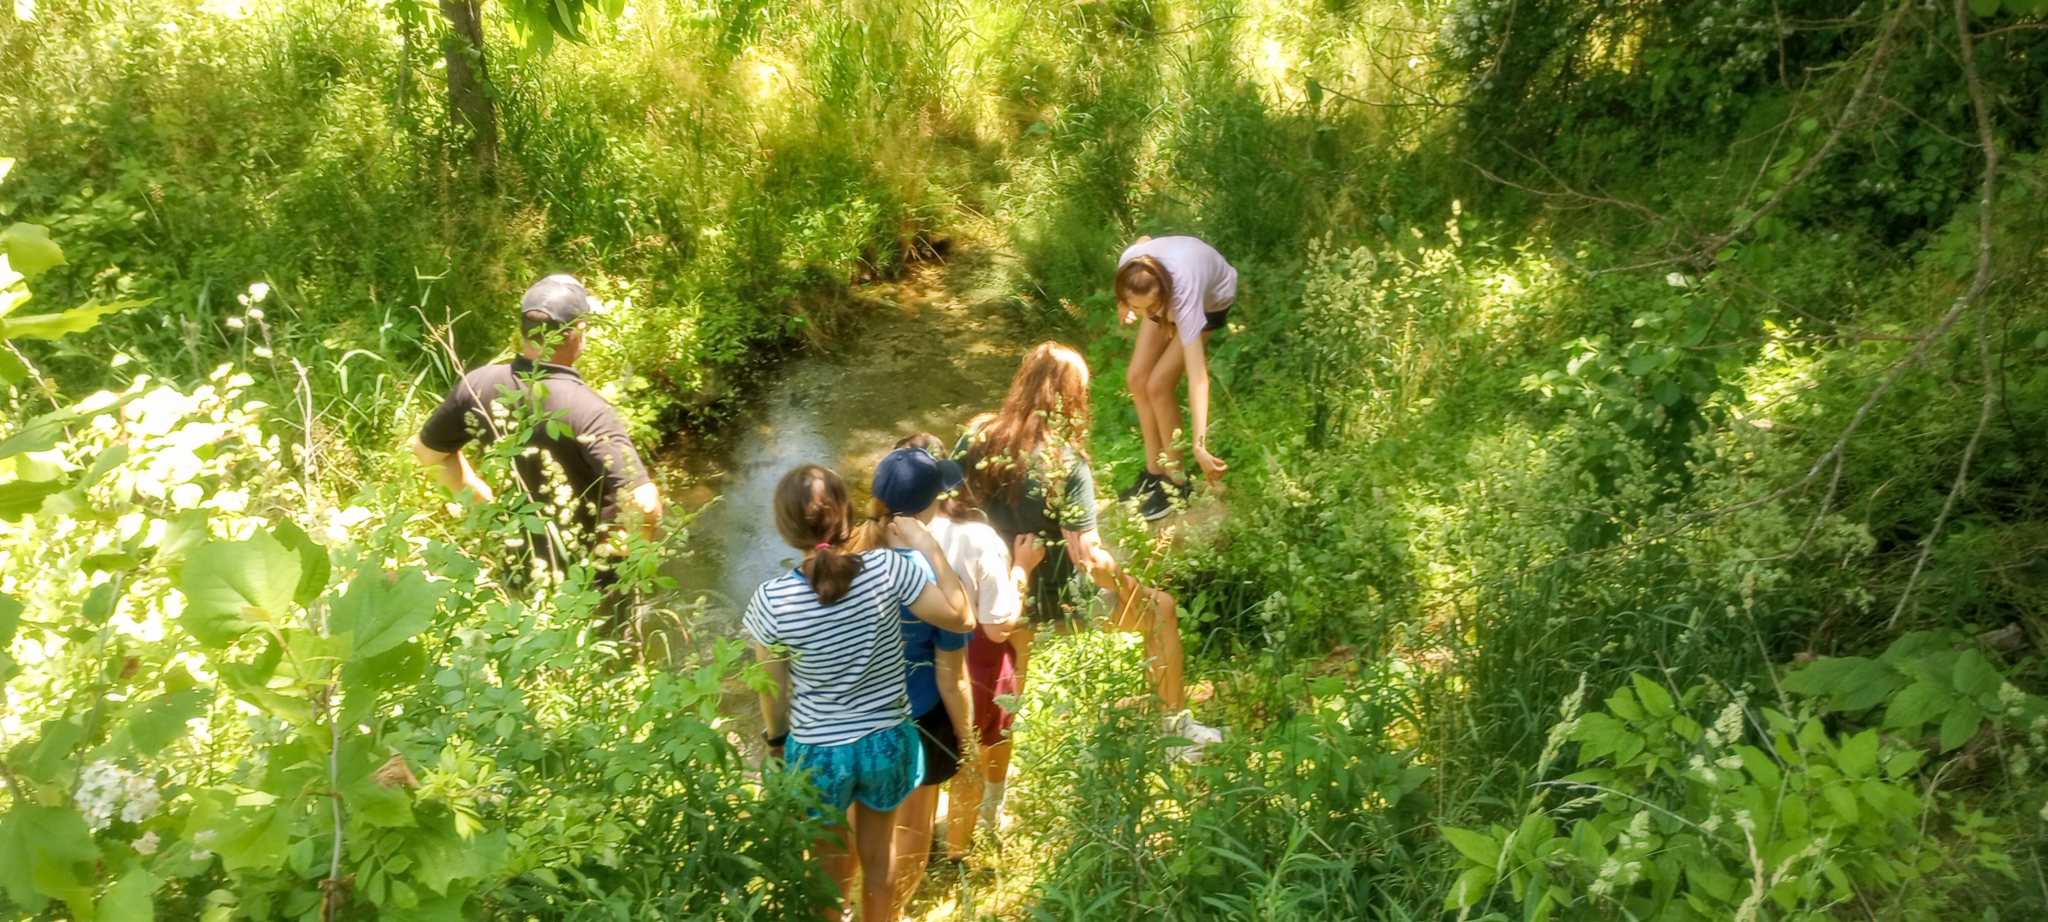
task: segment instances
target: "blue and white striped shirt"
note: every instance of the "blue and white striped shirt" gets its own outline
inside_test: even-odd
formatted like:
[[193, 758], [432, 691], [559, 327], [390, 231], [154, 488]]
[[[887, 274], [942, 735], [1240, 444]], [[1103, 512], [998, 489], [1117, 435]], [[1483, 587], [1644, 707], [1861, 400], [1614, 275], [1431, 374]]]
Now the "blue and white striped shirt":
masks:
[[905, 663], [898, 619], [899, 606], [912, 604], [928, 582], [905, 556], [888, 548], [862, 553], [864, 564], [845, 596], [829, 607], [822, 605], [810, 584], [796, 569], [763, 584], [754, 595], [742, 619], [746, 630], [759, 644], [784, 647], [791, 656], [791, 739], [811, 745], [841, 745], [898, 725], [910, 717], [905, 680]]

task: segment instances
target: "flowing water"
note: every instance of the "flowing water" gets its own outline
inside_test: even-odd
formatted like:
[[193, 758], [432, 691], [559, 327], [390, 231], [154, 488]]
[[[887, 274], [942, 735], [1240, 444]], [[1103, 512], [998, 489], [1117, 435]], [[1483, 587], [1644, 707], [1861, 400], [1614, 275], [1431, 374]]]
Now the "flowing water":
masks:
[[874, 464], [901, 438], [924, 429], [951, 441], [969, 416], [996, 408], [1026, 344], [1010, 308], [991, 294], [974, 292], [975, 266], [957, 258], [952, 265], [918, 264], [902, 281], [864, 287], [859, 294], [874, 301], [874, 314], [836, 349], [789, 360], [762, 387], [746, 420], [709, 444], [679, 443], [659, 457], [657, 475], [665, 494], [698, 514], [690, 526], [689, 555], [670, 562], [664, 571], [677, 580], [697, 644], [737, 634], [740, 613], [757, 585], [791, 565], [800, 553], [782, 542], [772, 522], [771, 499], [776, 483], [789, 468], [805, 462], [823, 463], [842, 473], [863, 510], [867, 481]]

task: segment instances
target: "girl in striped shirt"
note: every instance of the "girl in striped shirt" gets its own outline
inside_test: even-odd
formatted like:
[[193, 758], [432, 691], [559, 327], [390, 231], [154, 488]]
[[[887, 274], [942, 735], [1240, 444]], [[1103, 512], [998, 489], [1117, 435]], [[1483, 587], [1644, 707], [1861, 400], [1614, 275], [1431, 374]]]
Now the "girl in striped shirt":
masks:
[[762, 696], [769, 748], [797, 770], [810, 772], [826, 803], [847, 811], [845, 819], [830, 826], [816, 850], [845, 895], [856, 869], [863, 875], [862, 919], [890, 919], [895, 903], [890, 871], [894, 812], [923, 776], [922, 749], [909, 709], [898, 615], [900, 607], [941, 629], [971, 632], [976, 624], [959, 581], [930, 533], [915, 518], [893, 517], [886, 526], [892, 544], [925, 554], [937, 579], [933, 584], [900, 551], [884, 548], [853, 555], [842, 550], [855, 520], [844, 482], [830, 469], [812, 463], [792, 470], [778, 483], [773, 508], [779, 535], [805, 555], [800, 566], [761, 585], [744, 614], [744, 626], [776, 687]]

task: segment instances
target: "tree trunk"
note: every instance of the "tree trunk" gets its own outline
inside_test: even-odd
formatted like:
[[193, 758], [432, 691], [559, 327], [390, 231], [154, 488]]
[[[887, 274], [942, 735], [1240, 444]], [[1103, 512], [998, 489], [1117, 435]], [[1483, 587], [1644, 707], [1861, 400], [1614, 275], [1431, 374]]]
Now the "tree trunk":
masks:
[[439, 0], [440, 9], [449, 22], [450, 30], [444, 41], [449, 106], [452, 125], [458, 133], [466, 136], [472, 161], [487, 183], [494, 174], [497, 158], [497, 136], [494, 106], [487, 86], [488, 76], [479, 0]]

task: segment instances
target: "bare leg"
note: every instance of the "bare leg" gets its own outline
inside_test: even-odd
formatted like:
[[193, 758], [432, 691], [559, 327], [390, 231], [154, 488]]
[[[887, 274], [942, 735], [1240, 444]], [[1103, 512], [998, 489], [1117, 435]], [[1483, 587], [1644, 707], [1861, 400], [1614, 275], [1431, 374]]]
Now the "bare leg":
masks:
[[[1156, 448], [1147, 442], [1148, 460], [1155, 470], [1162, 471], [1178, 482], [1182, 481], [1182, 452], [1178, 444], [1183, 437], [1184, 420], [1178, 390], [1186, 370], [1186, 360], [1178, 340], [1170, 343], [1152, 366], [1143, 389], [1151, 409], [1153, 423], [1160, 433], [1160, 445]], [[1158, 462], [1163, 455], [1164, 465]]]
[[827, 918], [836, 922], [842, 919], [845, 902], [851, 894], [856, 863], [847, 846], [853, 840], [850, 828], [844, 824], [836, 824], [827, 827], [824, 836], [813, 843], [813, 853], [818, 855], [826, 871], [839, 887], [839, 904], [827, 913]]
[[894, 911], [899, 917], [914, 895], [924, 875], [932, 845], [933, 827], [939, 791], [938, 785], [920, 785], [897, 807], [895, 818], [893, 886], [897, 899]]
[[[894, 919], [895, 894], [891, 879], [891, 857], [895, 828], [895, 810], [877, 810], [856, 799], [852, 808], [854, 832], [854, 853], [857, 857], [862, 879], [861, 922], [886, 922]], [[846, 879], [850, 886], [850, 873]]]
[[[956, 776], [951, 782], [948, 790], [947, 853], [950, 858], [964, 858], [972, 848], [974, 827], [983, 795], [983, 778], [975, 773], [967, 772]], [[985, 760], [992, 754], [992, 747], [981, 747], [982, 754]]]
[[[1146, 317], [1140, 321], [1138, 337], [1126, 378], [1127, 387], [1133, 398], [1138, 415], [1144, 444], [1146, 471], [1156, 474], [1162, 472], [1159, 459], [1171, 440], [1172, 429], [1161, 429], [1150, 383], [1155, 374], [1155, 366], [1166, 356], [1179, 356], [1172, 330]], [[1169, 392], [1168, 403], [1178, 415], [1177, 397]]]
[[1108, 626], [1111, 630], [1143, 632], [1148, 661], [1148, 672], [1158, 696], [1169, 713], [1185, 709], [1185, 691], [1183, 687], [1183, 651], [1179, 632], [1176, 600], [1167, 592], [1140, 585], [1132, 598], [1124, 601], [1113, 614]]

